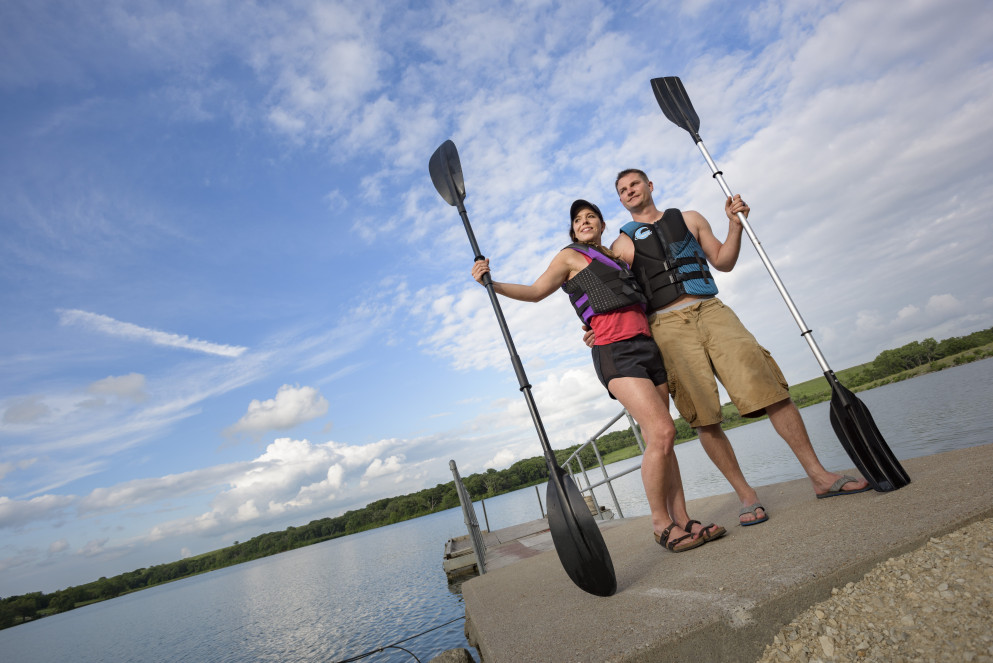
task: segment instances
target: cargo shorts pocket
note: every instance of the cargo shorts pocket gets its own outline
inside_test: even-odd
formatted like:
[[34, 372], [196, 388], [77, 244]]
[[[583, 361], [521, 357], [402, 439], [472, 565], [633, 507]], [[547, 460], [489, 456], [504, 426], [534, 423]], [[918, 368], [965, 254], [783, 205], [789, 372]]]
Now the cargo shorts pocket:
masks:
[[668, 390], [679, 413], [686, 422], [691, 425], [696, 421], [697, 415], [693, 399], [686, 392], [673, 371], [668, 371]]

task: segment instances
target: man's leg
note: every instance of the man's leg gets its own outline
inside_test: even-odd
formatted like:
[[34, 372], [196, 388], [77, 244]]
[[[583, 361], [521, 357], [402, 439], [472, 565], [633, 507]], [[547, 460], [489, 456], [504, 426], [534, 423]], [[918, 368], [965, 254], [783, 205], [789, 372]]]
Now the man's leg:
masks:
[[[749, 507], [759, 501], [756, 491], [748, 483], [741, 470], [730, 442], [719, 423], [697, 428], [702, 446], [710, 459], [731, 485], [743, 507]], [[759, 508], [756, 513], [747, 513], [739, 516], [739, 522], [744, 523], [763, 518], [766, 514], [764, 508]]]
[[[710, 334], [704, 321], [716, 310], [719, 315], [726, 308], [718, 299], [702, 300], [690, 307], [655, 316], [650, 323], [652, 335], [662, 354], [674, 390], [676, 407], [687, 422], [711, 421], [716, 423], [696, 427], [703, 447], [708, 456], [734, 489], [743, 507], [748, 507], [758, 502], [757, 494], [744, 477], [732, 447], [721, 426], [721, 410], [717, 382], [710, 356]], [[747, 513], [739, 517], [739, 522], [744, 523], [765, 518], [764, 509], [758, 509], [757, 514]]]
[[[842, 475], [827, 471], [821, 464], [813, 448], [798, 409], [790, 398], [766, 407], [766, 411], [773, 426], [779, 435], [786, 441], [813, 483], [815, 494], [825, 494], [829, 489]], [[864, 479], [844, 483], [841, 489], [850, 491], [865, 488], [869, 483]]]

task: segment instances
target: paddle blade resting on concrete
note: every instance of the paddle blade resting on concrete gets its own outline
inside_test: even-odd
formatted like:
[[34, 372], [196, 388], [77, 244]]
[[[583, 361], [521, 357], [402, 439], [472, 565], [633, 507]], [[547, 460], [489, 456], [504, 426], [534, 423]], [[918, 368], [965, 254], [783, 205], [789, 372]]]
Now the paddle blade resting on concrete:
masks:
[[910, 483], [910, 477], [893, 454], [877, 427], [869, 410], [856, 395], [839, 382], [832, 372], [825, 374], [832, 389], [832, 396], [830, 404], [830, 419], [832, 426], [842, 445], [858, 469], [876, 491], [885, 492], [896, 490]]
[[612, 596], [616, 590], [616, 575], [603, 537], [581, 493], [570, 476], [558, 466], [549, 463], [551, 473], [546, 496], [549, 527], [557, 554], [564, 569], [576, 585], [588, 592], [600, 596]]

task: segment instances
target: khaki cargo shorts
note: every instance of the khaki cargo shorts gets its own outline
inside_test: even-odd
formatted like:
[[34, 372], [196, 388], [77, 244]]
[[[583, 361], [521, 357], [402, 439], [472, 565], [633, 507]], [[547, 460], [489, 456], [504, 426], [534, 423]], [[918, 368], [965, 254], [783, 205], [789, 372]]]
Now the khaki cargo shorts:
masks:
[[723, 385], [742, 416], [761, 416], [767, 406], [789, 398], [788, 385], [779, 367], [769, 353], [742, 324], [734, 312], [717, 298], [710, 298], [684, 308], [651, 316], [649, 320], [652, 335], [662, 354], [668, 374], [669, 389], [678, 410], [686, 422], [695, 428], [722, 422], [718, 389], [715, 376]]

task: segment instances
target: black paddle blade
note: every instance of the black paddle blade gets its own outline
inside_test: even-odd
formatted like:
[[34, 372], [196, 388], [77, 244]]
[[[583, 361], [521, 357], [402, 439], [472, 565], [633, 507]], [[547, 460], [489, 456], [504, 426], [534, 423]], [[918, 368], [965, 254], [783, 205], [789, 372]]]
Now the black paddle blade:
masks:
[[830, 421], [843, 447], [857, 468], [876, 491], [887, 492], [896, 490], [910, 483], [910, 478], [892, 452], [876, 425], [867, 407], [849, 390], [838, 381], [832, 371], [824, 373], [832, 389], [832, 396], [830, 406]]
[[570, 476], [557, 466], [550, 476], [546, 498], [549, 526], [555, 548], [564, 569], [575, 584], [584, 591], [599, 596], [609, 596], [614, 594], [617, 586], [615, 573], [610, 555], [601, 533], [581, 493]]
[[700, 120], [679, 78], [674, 76], [651, 79], [652, 88], [658, 103], [664, 114], [670, 121], [689, 132], [697, 143], [701, 141], [698, 132], [700, 125]]
[[432, 181], [442, 198], [451, 205], [457, 206], [466, 196], [461, 165], [456, 147], [451, 140], [446, 140], [432, 155], [429, 162], [429, 169]]

